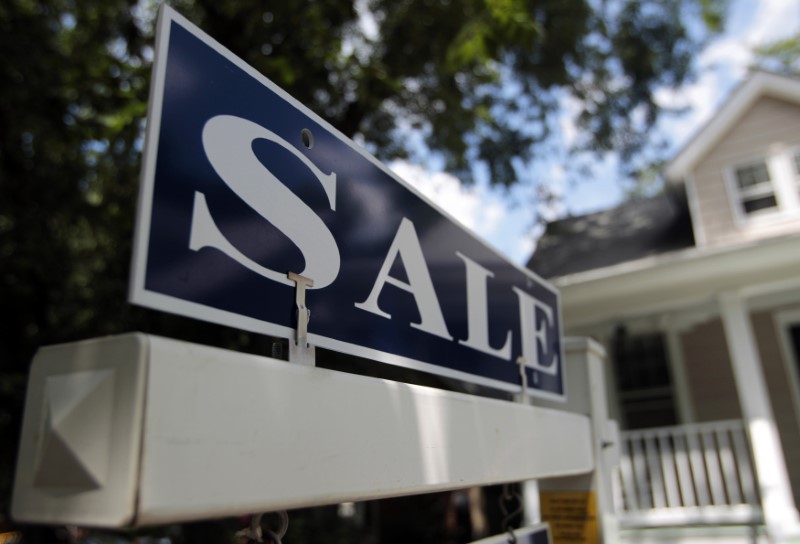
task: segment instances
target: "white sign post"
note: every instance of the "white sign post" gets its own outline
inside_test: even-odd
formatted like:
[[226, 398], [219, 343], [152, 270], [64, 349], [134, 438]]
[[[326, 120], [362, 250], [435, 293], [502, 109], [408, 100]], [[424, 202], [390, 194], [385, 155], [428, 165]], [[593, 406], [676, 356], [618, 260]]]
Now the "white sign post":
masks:
[[594, 468], [589, 418], [581, 415], [348, 374], [145, 335], [131, 334], [40, 349], [32, 366], [12, 507], [13, 518], [26, 522], [114, 527], [149, 525], [398, 496], [590, 472]]

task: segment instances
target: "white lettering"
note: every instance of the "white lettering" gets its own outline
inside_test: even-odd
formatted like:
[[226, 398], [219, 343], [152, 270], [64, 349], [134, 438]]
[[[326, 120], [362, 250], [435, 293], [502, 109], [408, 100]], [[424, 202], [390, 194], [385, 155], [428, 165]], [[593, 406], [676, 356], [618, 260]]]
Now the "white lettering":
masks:
[[[378, 300], [383, 289], [387, 283], [413, 294], [420, 316], [420, 323], [410, 323], [412, 327], [448, 340], [452, 340], [446, 325], [413, 223], [408, 218], [403, 218], [374, 284], [371, 292], [364, 302], [355, 303], [355, 307], [391, 320], [391, 315], [385, 312], [379, 307]], [[390, 270], [398, 256], [402, 259], [408, 279], [408, 284], [389, 275]]]
[[[324, 174], [304, 155], [278, 135], [252, 121], [229, 115], [219, 115], [209, 120], [204, 127], [202, 135], [203, 146], [209, 160], [217, 173], [230, 188], [256, 212], [285, 234], [300, 249], [307, 267], [298, 274], [313, 279], [316, 290], [328, 286], [336, 279], [340, 269], [340, 255], [335, 239], [320, 217], [261, 163], [252, 150], [252, 143], [258, 139], [265, 139], [276, 143], [296, 156], [313, 173], [324, 189], [331, 209], [335, 211], [336, 173]], [[286, 276], [287, 271], [276, 271], [262, 266], [245, 256], [229, 242], [219, 230], [209, 211], [205, 197], [202, 193], [196, 191], [193, 212], [189, 248], [196, 251], [204, 247], [214, 247], [242, 265], [266, 278], [288, 285], [294, 285]]]
[[494, 274], [459, 252], [455, 252], [457, 256], [463, 260], [466, 266], [467, 292], [467, 299], [468, 339], [459, 341], [460, 344], [499, 358], [510, 360], [511, 356], [511, 348], [512, 332], [508, 330], [503, 347], [498, 349], [491, 347], [489, 341], [489, 332], [487, 294], [487, 278], [494, 277]]
[[[513, 291], [517, 294], [519, 301], [521, 338], [522, 342], [522, 354], [527, 366], [550, 375], [555, 375], [558, 371], [558, 355], [548, 341], [548, 331], [552, 328], [554, 317], [552, 309], [534, 298], [524, 291], [516, 287], [512, 287]], [[539, 309], [546, 317], [541, 327], [537, 327], [536, 313]], [[542, 352], [549, 360], [540, 362], [538, 346], [541, 346]]]

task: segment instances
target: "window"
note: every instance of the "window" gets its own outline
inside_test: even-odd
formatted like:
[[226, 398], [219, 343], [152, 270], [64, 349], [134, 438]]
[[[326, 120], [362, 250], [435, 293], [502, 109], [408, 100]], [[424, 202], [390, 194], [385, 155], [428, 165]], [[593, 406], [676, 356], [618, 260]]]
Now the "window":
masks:
[[766, 161], [760, 161], [736, 168], [734, 172], [738, 197], [742, 212], [748, 216], [767, 210], [775, 209], [778, 205], [774, 188]]
[[775, 314], [774, 323], [777, 330], [788, 380], [788, 384], [793, 394], [796, 418], [800, 423], [800, 307]]
[[621, 326], [616, 332], [613, 342], [613, 358], [620, 403], [621, 423], [626, 429], [636, 429], [674, 425], [678, 423], [677, 413], [668, 363], [669, 359], [663, 335], [659, 333], [629, 335]]
[[[795, 361], [795, 365], [800, 366], [800, 323], [788, 327], [787, 334], [789, 338], [791, 348]], [[800, 372], [800, 368], [798, 368], [799, 373]]]
[[793, 156], [794, 176], [794, 187], [798, 200], [800, 200], [800, 152], [795, 152]]
[[727, 171], [729, 188], [734, 215], [740, 223], [772, 219], [776, 219], [800, 212], [800, 149], [789, 153], [782, 153], [735, 165]]

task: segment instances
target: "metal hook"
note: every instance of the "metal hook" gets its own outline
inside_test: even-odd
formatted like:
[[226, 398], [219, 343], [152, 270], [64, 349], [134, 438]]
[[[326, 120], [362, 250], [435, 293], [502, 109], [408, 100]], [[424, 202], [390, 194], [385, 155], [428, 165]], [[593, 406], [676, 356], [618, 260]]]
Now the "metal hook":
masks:
[[523, 404], [528, 404], [528, 392], [527, 377], [525, 361], [524, 356], [520, 356], [517, 358], [517, 362], [521, 379], [521, 386], [522, 388], [520, 400]]
[[290, 281], [294, 282], [296, 286], [295, 299], [297, 310], [297, 321], [296, 341], [299, 346], [305, 348], [307, 345], [307, 338], [308, 324], [310, 317], [310, 312], [306, 305], [306, 288], [313, 288], [313, 280], [292, 272], [288, 272], [287, 276]]
[[262, 542], [261, 537], [260, 520], [263, 514], [258, 514], [251, 517], [250, 525], [246, 528], [236, 532], [237, 542], [246, 544]]
[[310, 319], [311, 311], [306, 305], [306, 288], [313, 288], [313, 280], [292, 272], [288, 272], [287, 276], [289, 280], [295, 283], [295, 301], [297, 312], [297, 325], [295, 339], [289, 341], [289, 362], [295, 362], [309, 366], [315, 366], [315, 353], [314, 346], [308, 345], [308, 326]]
[[[511, 520], [521, 513], [523, 512], [522, 496], [516, 491], [512, 493], [509, 484], [504, 484], [502, 493], [500, 499], [500, 509], [504, 516], [502, 523], [503, 527], [509, 534], [509, 544], [516, 544], [517, 539], [512, 526], [511, 525]], [[507, 505], [513, 500], [516, 500], [517, 505], [515, 509], [509, 512]]]
[[278, 514], [281, 520], [281, 526], [278, 532], [278, 536], [282, 539], [288, 531], [289, 523], [289, 517], [288, 512], [284, 510], [285, 511], [279, 511]]
[[268, 542], [274, 544], [282, 544], [282, 541], [279, 535], [275, 533], [270, 530], [263, 531], [266, 538], [262, 542]]
[[517, 539], [515, 534], [513, 528], [510, 528], [506, 530], [509, 534], [508, 541], [509, 544], [515, 544], [517, 543]]
[[289, 522], [289, 517], [286, 511], [276, 512], [280, 517], [281, 524], [278, 530], [274, 532], [268, 529], [263, 531], [261, 524], [264, 514], [256, 514], [252, 516], [250, 526], [237, 534], [245, 539], [246, 544], [269, 542], [273, 544], [282, 544], [282, 539], [288, 530]]

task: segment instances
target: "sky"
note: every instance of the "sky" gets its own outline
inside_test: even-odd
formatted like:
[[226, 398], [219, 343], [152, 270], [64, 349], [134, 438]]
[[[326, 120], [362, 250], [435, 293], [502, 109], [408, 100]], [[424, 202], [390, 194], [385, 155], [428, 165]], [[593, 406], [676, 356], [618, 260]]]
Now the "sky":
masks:
[[[752, 49], [761, 44], [785, 37], [800, 31], [800, 0], [730, 0], [725, 31], [708, 45], [696, 59], [698, 78], [692, 83], [677, 90], [661, 90], [656, 96], [658, 104], [665, 107], [687, 107], [687, 112], [679, 117], [663, 118], [655, 129], [668, 138], [672, 152], [676, 152], [711, 116], [729, 94], [745, 77], [753, 59]], [[428, 171], [420, 166], [397, 160], [389, 165], [392, 170], [513, 262], [524, 265], [535, 248], [535, 238], [542, 230], [534, 227], [530, 208], [519, 203], [533, 202], [532, 187], [518, 186], [508, 195], [501, 190], [493, 190], [480, 183], [472, 187], [465, 187], [454, 177], [446, 173]], [[569, 214], [582, 214], [608, 208], [620, 203], [624, 193], [618, 183], [614, 155], [595, 160], [596, 176], [590, 181], [566, 184], [564, 170], [557, 163], [537, 164], [561, 190], [562, 202], [550, 210], [550, 219]], [[565, 104], [561, 122], [563, 137], [567, 139], [575, 132], [570, 104]]]

